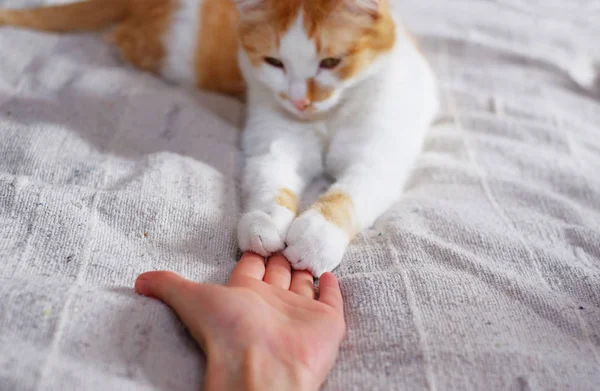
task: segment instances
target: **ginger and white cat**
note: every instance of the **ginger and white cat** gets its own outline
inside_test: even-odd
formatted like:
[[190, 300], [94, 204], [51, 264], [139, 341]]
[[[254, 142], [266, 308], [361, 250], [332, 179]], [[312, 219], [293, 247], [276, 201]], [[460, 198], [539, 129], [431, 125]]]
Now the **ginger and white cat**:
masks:
[[[247, 102], [247, 121], [243, 135], [243, 146], [246, 162], [243, 178], [243, 214], [238, 225], [239, 248], [266, 256], [282, 251], [295, 269], [308, 269], [316, 277], [339, 266], [348, 245], [355, 235], [369, 227], [398, 199], [414, 161], [421, 150], [425, 134], [438, 109], [436, 80], [427, 62], [390, 11], [388, 0], [90, 0], [82, 3], [25, 10], [0, 10], [0, 24], [57, 32], [95, 29], [114, 24], [110, 37], [126, 62], [175, 82], [238, 96], [245, 93]], [[298, 198], [311, 180], [325, 172], [336, 181], [308, 210], [298, 213]]]

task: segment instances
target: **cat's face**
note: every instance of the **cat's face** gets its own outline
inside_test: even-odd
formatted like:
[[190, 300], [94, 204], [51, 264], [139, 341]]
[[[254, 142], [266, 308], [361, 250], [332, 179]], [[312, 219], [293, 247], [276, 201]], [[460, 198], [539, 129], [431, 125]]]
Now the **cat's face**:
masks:
[[344, 91], [363, 75], [378, 56], [392, 48], [395, 40], [394, 23], [383, 0], [236, 0], [241, 15], [240, 42], [249, 62], [254, 78], [269, 88], [281, 106], [298, 117], [305, 118], [324, 112], [337, 105], [344, 95]]

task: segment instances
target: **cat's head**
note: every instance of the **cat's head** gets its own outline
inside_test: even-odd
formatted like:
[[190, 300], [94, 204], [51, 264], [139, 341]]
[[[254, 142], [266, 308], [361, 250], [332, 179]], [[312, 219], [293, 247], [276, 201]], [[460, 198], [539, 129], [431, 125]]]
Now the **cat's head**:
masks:
[[395, 42], [395, 27], [385, 0], [234, 0], [240, 13], [240, 42], [247, 59], [249, 69], [254, 79], [270, 89], [276, 99], [285, 109], [301, 118], [324, 112], [335, 106], [343, 97], [344, 91], [368, 71], [379, 55], [392, 49]]

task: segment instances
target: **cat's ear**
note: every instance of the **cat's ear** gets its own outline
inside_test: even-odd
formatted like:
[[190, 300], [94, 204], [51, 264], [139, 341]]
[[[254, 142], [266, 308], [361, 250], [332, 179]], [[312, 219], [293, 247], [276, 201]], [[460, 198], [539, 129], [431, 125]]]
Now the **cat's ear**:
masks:
[[367, 13], [372, 15], [376, 15], [379, 13], [383, 0], [344, 0], [348, 8], [354, 12], [363, 13]]
[[264, 6], [265, 0], [233, 0], [233, 2], [236, 6], [242, 16], [250, 12], [261, 10]]

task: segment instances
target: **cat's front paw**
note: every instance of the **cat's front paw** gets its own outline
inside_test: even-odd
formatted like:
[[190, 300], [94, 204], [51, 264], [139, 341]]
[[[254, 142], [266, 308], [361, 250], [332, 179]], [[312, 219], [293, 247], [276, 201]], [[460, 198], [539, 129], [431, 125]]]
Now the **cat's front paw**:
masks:
[[319, 277], [325, 272], [330, 272], [340, 264], [346, 249], [349, 243], [349, 239], [346, 233], [340, 228], [328, 220], [315, 210], [309, 210], [293, 221], [288, 231], [286, 240], [287, 246], [284, 254], [295, 270], [309, 270], [315, 277]]
[[242, 217], [238, 223], [237, 235], [238, 239], [238, 245], [242, 251], [250, 251], [266, 257], [285, 248], [285, 243], [284, 239], [289, 225], [293, 218], [293, 215], [289, 216], [276, 216], [275, 218], [265, 212], [256, 210], [246, 214]]

